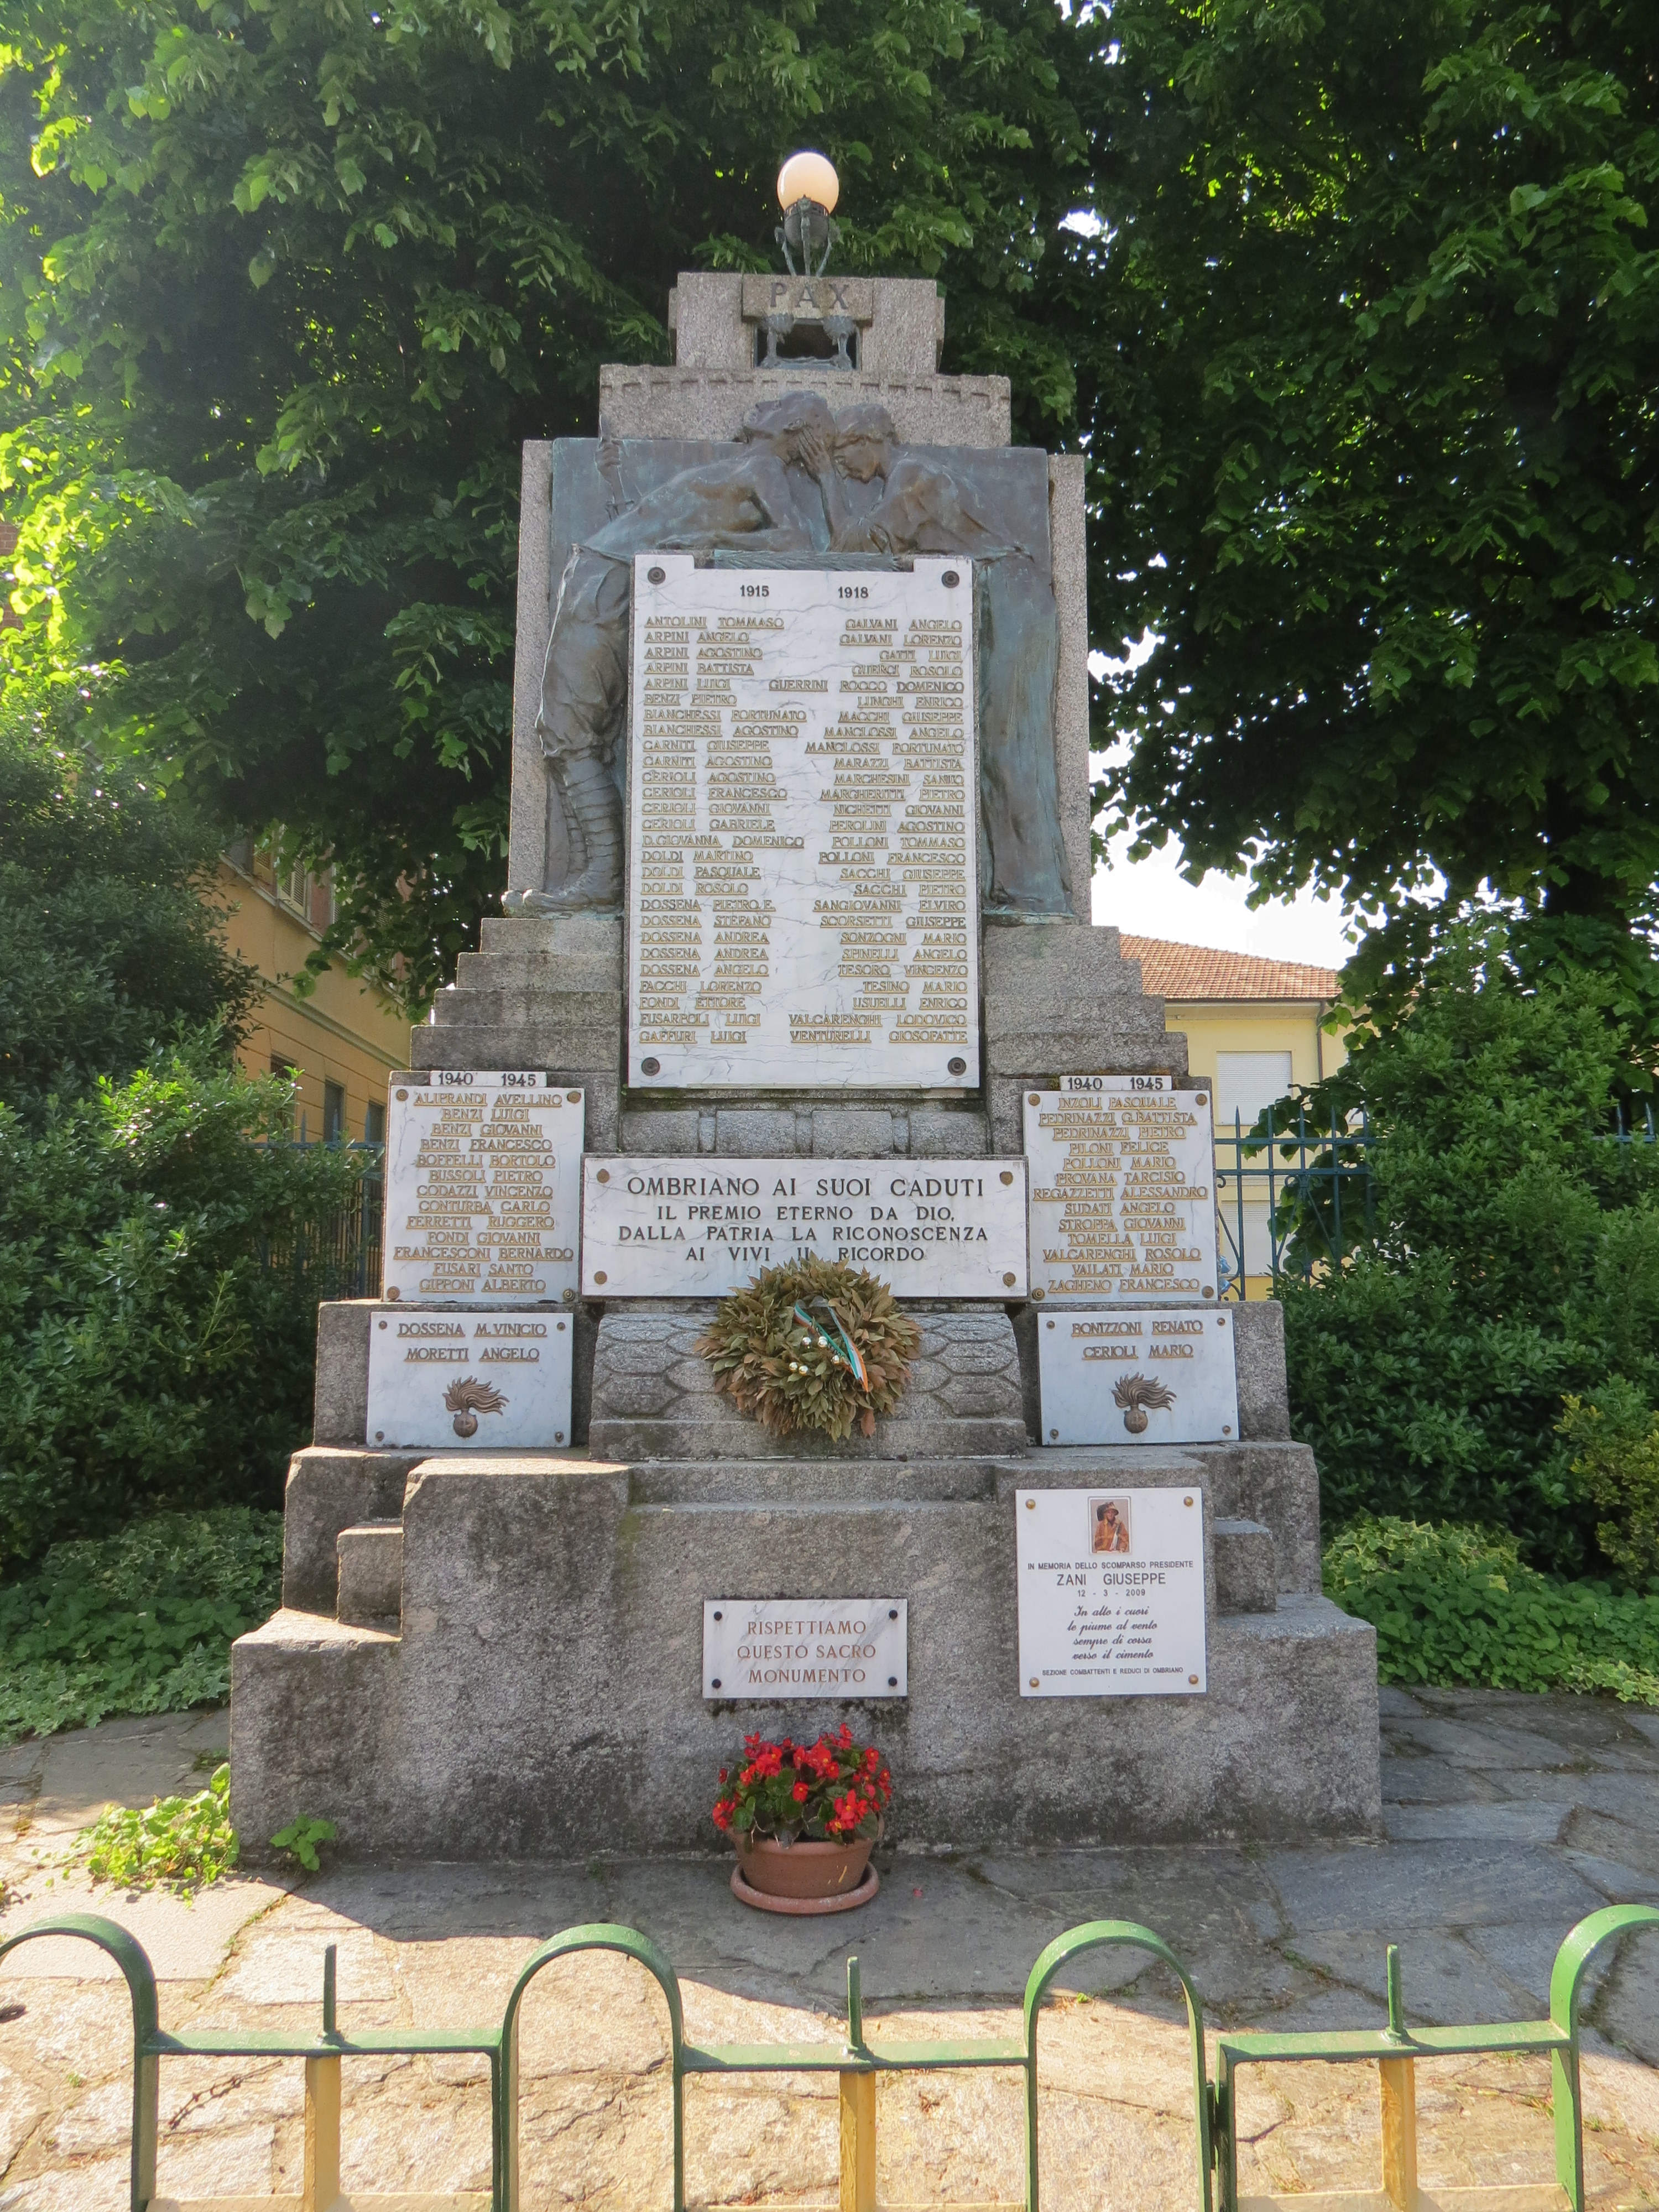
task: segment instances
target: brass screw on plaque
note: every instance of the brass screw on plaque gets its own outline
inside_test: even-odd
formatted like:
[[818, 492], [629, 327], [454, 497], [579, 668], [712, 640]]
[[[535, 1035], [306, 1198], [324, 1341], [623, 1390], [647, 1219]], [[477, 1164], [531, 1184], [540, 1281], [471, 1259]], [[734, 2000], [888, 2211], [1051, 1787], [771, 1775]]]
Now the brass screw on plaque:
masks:
[[1207, 1298], [1212, 1298], [1215, 1294], [1213, 1287], [1206, 1285], [1203, 1291], [1203, 1296]]
[[1042, 1302], [1046, 1296], [1046, 1291], [1040, 1287], [1034, 1290], [1030, 1295], [1035, 1302]]
[[596, 1178], [599, 1183], [608, 1183], [610, 1177], [610, 1171], [600, 1168], [597, 1170]]
[[596, 1271], [593, 1279], [596, 1284], [602, 1285], [609, 1279], [605, 1271]]
[[1194, 1503], [1194, 1498], [1190, 1496], [1187, 1496], [1183, 1500], [1183, 1504], [1187, 1507], [1190, 1508]]
[[1047, 1322], [1046, 1325], [1048, 1329], [1053, 1330], [1056, 1325], [1054, 1321], [1051, 1319]]
[[948, 1071], [951, 1075], [959, 1077], [966, 1073], [966, 1060], [959, 1056], [954, 1056], [948, 1061]]
[[383, 1331], [386, 1328], [387, 1325], [384, 1321], [380, 1321], [378, 1324], [379, 1328]]
[[1017, 1279], [1015, 1273], [1008, 1272], [1004, 1274], [1003, 1279], [1006, 1286], [1011, 1287], [1015, 1285]]
[[1040, 1093], [1034, 1091], [1029, 1094], [1029, 1103], [1038, 1105], [1041, 1102]]
[[567, 1102], [571, 1103], [581, 1103], [582, 1094], [580, 1091], [572, 1091], [567, 1093]]
[[1194, 1686], [1197, 1686], [1199, 1679], [1195, 1674], [1189, 1675], [1189, 1684]]
[[408, 1097], [408, 1092], [406, 1089], [399, 1089], [396, 1093], [397, 1099], [400, 1102], [405, 1102]]
[[1036, 1510], [1036, 1500], [1029, 1498], [1026, 1501], [1026, 1506], [1027, 1510]]
[[562, 1443], [564, 1440], [564, 1432], [561, 1431], [556, 1431], [556, 1443]]
[[947, 570], [942, 574], [941, 582], [945, 588], [955, 588], [960, 585], [960, 575], [956, 570]]
[[1223, 1315], [1218, 1315], [1218, 1326], [1224, 1328], [1226, 1325], [1226, 1317]]
[[641, 1073], [649, 1077], [653, 1077], [660, 1072], [660, 1062], [655, 1057], [643, 1059], [641, 1063]]
[[384, 1431], [376, 1431], [376, 1442], [380, 1443], [384, 1442]]
[[576, 1291], [571, 1288], [566, 1288], [562, 1294], [563, 1302], [568, 1305], [574, 1305], [576, 1298]]
[[653, 566], [647, 572], [647, 580], [653, 585], [659, 585], [665, 580], [665, 570], [659, 566]]
[[1031, 1688], [1036, 1689], [1039, 1686], [1039, 1681], [1037, 1677], [1030, 1678], [1029, 1685]]
[[1013, 1180], [1012, 1170], [1002, 1170], [1000, 1176], [1000, 1182], [1005, 1186], [1010, 1186]]
[[389, 1302], [398, 1300], [400, 1295], [398, 1287], [394, 1285], [387, 1288], [385, 1293], [386, 1297]]
[[1224, 1429], [1223, 1432], [1224, 1436], [1230, 1436], [1232, 1432], [1231, 1425], [1224, 1425]]
[[1059, 1431], [1057, 1427], [1053, 1427], [1050, 1431], [1050, 1435], [1051, 1440], [1057, 1440], [1059, 1436]]
[[556, 1324], [557, 1333], [563, 1333], [566, 1324], [562, 1321]]
[[1200, 1093], [1195, 1094], [1196, 1103], [1207, 1103], [1207, 1094]]

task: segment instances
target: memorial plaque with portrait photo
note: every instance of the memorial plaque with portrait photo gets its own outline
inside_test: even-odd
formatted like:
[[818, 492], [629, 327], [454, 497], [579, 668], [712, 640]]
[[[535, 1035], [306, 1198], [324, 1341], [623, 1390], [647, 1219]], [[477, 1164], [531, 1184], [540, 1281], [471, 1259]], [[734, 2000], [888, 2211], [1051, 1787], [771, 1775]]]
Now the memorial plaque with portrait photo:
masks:
[[1103, 1486], [1089, 1490], [1018, 1491], [1016, 1496], [1020, 1694], [1025, 1698], [1116, 1695], [1196, 1695], [1206, 1690], [1203, 1494], [1195, 1488], [1109, 1488]]

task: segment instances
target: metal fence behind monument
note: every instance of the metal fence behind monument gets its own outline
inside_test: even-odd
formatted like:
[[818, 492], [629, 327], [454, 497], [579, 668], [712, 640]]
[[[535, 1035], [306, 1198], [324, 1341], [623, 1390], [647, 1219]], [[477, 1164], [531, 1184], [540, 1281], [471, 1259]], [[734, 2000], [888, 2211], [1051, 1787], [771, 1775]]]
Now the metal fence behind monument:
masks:
[[[1247, 1298], [1249, 1279], [1296, 1274], [1308, 1280], [1375, 1234], [1375, 1176], [1370, 1157], [1371, 1128], [1364, 1106], [1345, 1121], [1334, 1115], [1328, 1126], [1310, 1121], [1304, 1109], [1280, 1101], [1247, 1126], [1237, 1114], [1231, 1130], [1218, 1124], [1215, 1133], [1217, 1204], [1224, 1298]], [[1650, 1103], [1634, 1112], [1616, 1103], [1607, 1139], [1622, 1150], [1659, 1144], [1659, 1126]]]
[[[380, 1145], [358, 1142], [332, 1147], [364, 1157], [364, 1164], [348, 1205], [319, 1216], [289, 1237], [261, 1242], [259, 1255], [263, 1267], [287, 1273], [325, 1296], [343, 1298], [375, 1298], [380, 1295], [382, 1279], [382, 1225], [385, 1146]], [[292, 1141], [292, 1149], [307, 1150], [319, 1140], [309, 1139], [302, 1124], [301, 1135]]]

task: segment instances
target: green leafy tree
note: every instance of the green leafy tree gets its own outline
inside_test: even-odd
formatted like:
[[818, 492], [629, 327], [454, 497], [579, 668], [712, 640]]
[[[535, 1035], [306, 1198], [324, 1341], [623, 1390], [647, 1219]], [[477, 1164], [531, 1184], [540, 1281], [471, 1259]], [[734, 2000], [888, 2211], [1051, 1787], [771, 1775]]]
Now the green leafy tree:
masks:
[[61, 719], [15, 683], [0, 696], [0, 1100], [37, 1117], [49, 1097], [77, 1095], [100, 1076], [128, 1077], [168, 1036], [212, 1030], [227, 1049], [259, 988], [255, 972], [226, 951], [210, 894], [215, 840], [185, 809], [165, 803], [129, 766], [102, 763], [58, 730]]
[[[1620, 1404], [1622, 1429], [1645, 1431], [1659, 1397], [1659, 1146], [1619, 1140], [1618, 1097], [1629, 1075], [1626, 1034], [1607, 1011], [1613, 987], [1585, 989], [1583, 978], [1523, 986], [1496, 930], [1452, 936], [1427, 969], [1409, 1012], [1390, 1027], [1358, 1035], [1346, 1066], [1310, 1095], [1310, 1119], [1368, 1111], [1376, 1193], [1369, 1227], [1346, 1207], [1342, 1263], [1282, 1285], [1295, 1432], [1318, 1452], [1326, 1508], [1338, 1523], [1368, 1511], [1426, 1522], [1480, 1522], [1510, 1529], [1538, 1565], [1559, 1571], [1592, 1558], [1598, 1525], [1610, 1517], [1572, 1462], [1583, 1456], [1557, 1433], [1567, 1400], [1579, 1395]], [[1299, 1232], [1317, 1248], [1332, 1224], [1303, 1219]]]
[[302, 848], [331, 852], [341, 898], [334, 943], [422, 1001], [501, 889], [520, 447], [524, 438], [592, 430], [600, 358], [665, 359], [665, 295], [678, 267], [769, 263], [777, 158], [802, 141], [823, 145], [842, 169], [845, 266], [941, 274], [949, 289], [955, 362], [1014, 375], [1030, 424], [1071, 404], [1071, 351], [1033, 302], [1085, 148], [1064, 80], [1087, 44], [1056, 10], [1021, 0], [791, 0], [782, 9], [734, 0], [616, 9], [605, 0], [97, 0], [69, 13], [42, 0], [0, 0], [0, 500], [21, 531], [13, 599], [27, 619], [7, 648], [80, 673], [100, 732], [158, 765], [227, 823], [285, 823]]
[[1069, 288], [1097, 522], [1092, 605], [1100, 642], [1158, 634], [1158, 650], [1107, 690], [1102, 709], [1133, 742], [1099, 794], [1152, 845], [1178, 837], [1192, 869], [1253, 867], [1264, 895], [1316, 884], [1390, 925], [1369, 943], [1356, 978], [1361, 992], [1407, 984], [1440, 923], [1490, 889], [1519, 916], [1515, 950], [1533, 969], [1562, 953], [1615, 971], [1620, 1004], [1651, 1024], [1659, 996], [1645, 944], [1659, 876], [1658, 430], [1650, 392], [1659, 341], [1659, 96], [1650, 9], [1631, 0], [1408, 0], [1382, 9], [1256, 0], [1115, 0], [1097, 16], [1098, 97], [1085, 104], [1099, 234], [1077, 241]]

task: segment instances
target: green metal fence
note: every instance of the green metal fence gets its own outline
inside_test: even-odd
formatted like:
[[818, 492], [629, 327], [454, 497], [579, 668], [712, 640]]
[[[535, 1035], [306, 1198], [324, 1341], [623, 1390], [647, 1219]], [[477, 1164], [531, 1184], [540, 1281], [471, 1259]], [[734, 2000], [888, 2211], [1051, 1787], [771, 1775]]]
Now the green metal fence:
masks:
[[[1598, 1911], [1571, 1930], [1554, 1962], [1547, 2020], [1416, 2030], [1407, 2024], [1396, 1952], [1389, 1951], [1387, 2026], [1352, 2031], [1221, 2035], [1215, 2082], [1209, 2079], [1201, 1998], [1174, 1950], [1150, 1928], [1122, 1920], [1086, 1922], [1055, 1939], [1035, 1960], [1026, 1985], [1019, 2036], [926, 2042], [872, 2041], [866, 2033], [858, 1960], [848, 1960], [847, 2027], [840, 2043], [702, 2046], [686, 2041], [678, 1981], [665, 1955], [643, 1934], [603, 1923], [570, 1928], [536, 1950], [520, 1972], [498, 2027], [448, 2031], [341, 2031], [337, 2025], [335, 1950], [325, 1953], [319, 2028], [313, 2034], [167, 2033], [160, 2027], [155, 1977], [142, 1946], [115, 1923], [94, 1915], [49, 1918], [0, 1942], [0, 1958], [36, 1937], [75, 1936], [94, 1944], [113, 1959], [128, 1984], [133, 2024], [131, 2212], [520, 2212], [518, 2030], [526, 1995], [552, 1960], [593, 1951], [621, 1954], [653, 1978], [667, 2006], [672, 2124], [672, 2212], [685, 2212], [685, 2082], [690, 2076], [835, 2073], [840, 2084], [840, 2212], [876, 2212], [876, 2085], [882, 2075], [990, 2068], [1018, 2070], [1024, 2075], [1024, 2192], [1019, 2206], [976, 2207], [974, 2212], [1041, 2212], [1037, 2027], [1049, 1987], [1088, 1954], [1118, 1946], [1148, 1953], [1176, 1975], [1184, 1996], [1192, 2071], [1194, 2203], [1204, 2212], [1421, 2212], [1426, 2203], [1487, 2212], [1585, 2212], [1578, 2007], [1588, 1967], [1601, 1948], [1635, 1929], [1659, 1927], [1659, 1908], [1621, 1905]], [[489, 2191], [344, 2197], [341, 2189], [342, 2067], [349, 2058], [473, 2053], [489, 2060], [492, 2121]], [[156, 2196], [160, 2066], [173, 2057], [277, 2057], [305, 2063], [305, 2170], [300, 2196], [177, 2200]], [[1236, 2085], [1241, 2067], [1315, 2061], [1378, 2064], [1382, 2183], [1378, 2191], [1238, 2197]], [[1556, 2172], [1553, 2183], [1420, 2193], [1416, 2184], [1415, 2059], [1516, 2052], [1550, 2057]]]
[[[364, 1156], [364, 1165], [348, 1206], [308, 1224], [294, 1236], [261, 1243], [261, 1265], [288, 1274], [313, 1294], [346, 1298], [379, 1297], [382, 1284], [382, 1229], [384, 1181], [384, 1146], [354, 1143], [337, 1148]], [[303, 1127], [294, 1148], [307, 1149], [310, 1143]]]
[[1246, 1297], [1246, 1277], [1297, 1273], [1308, 1278], [1322, 1267], [1334, 1263], [1375, 1227], [1372, 1171], [1369, 1161], [1370, 1124], [1363, 1110], [1346, 1123], [1333, 1116], [1328, 1128], [1308, 1121], [1304, 1109], [1279, 1106], [1246, 1124], [1236, 1115], [1231, 1129], [1218, 1124], [1215, 1133], [1217, 1204], [1224, 1297]]

